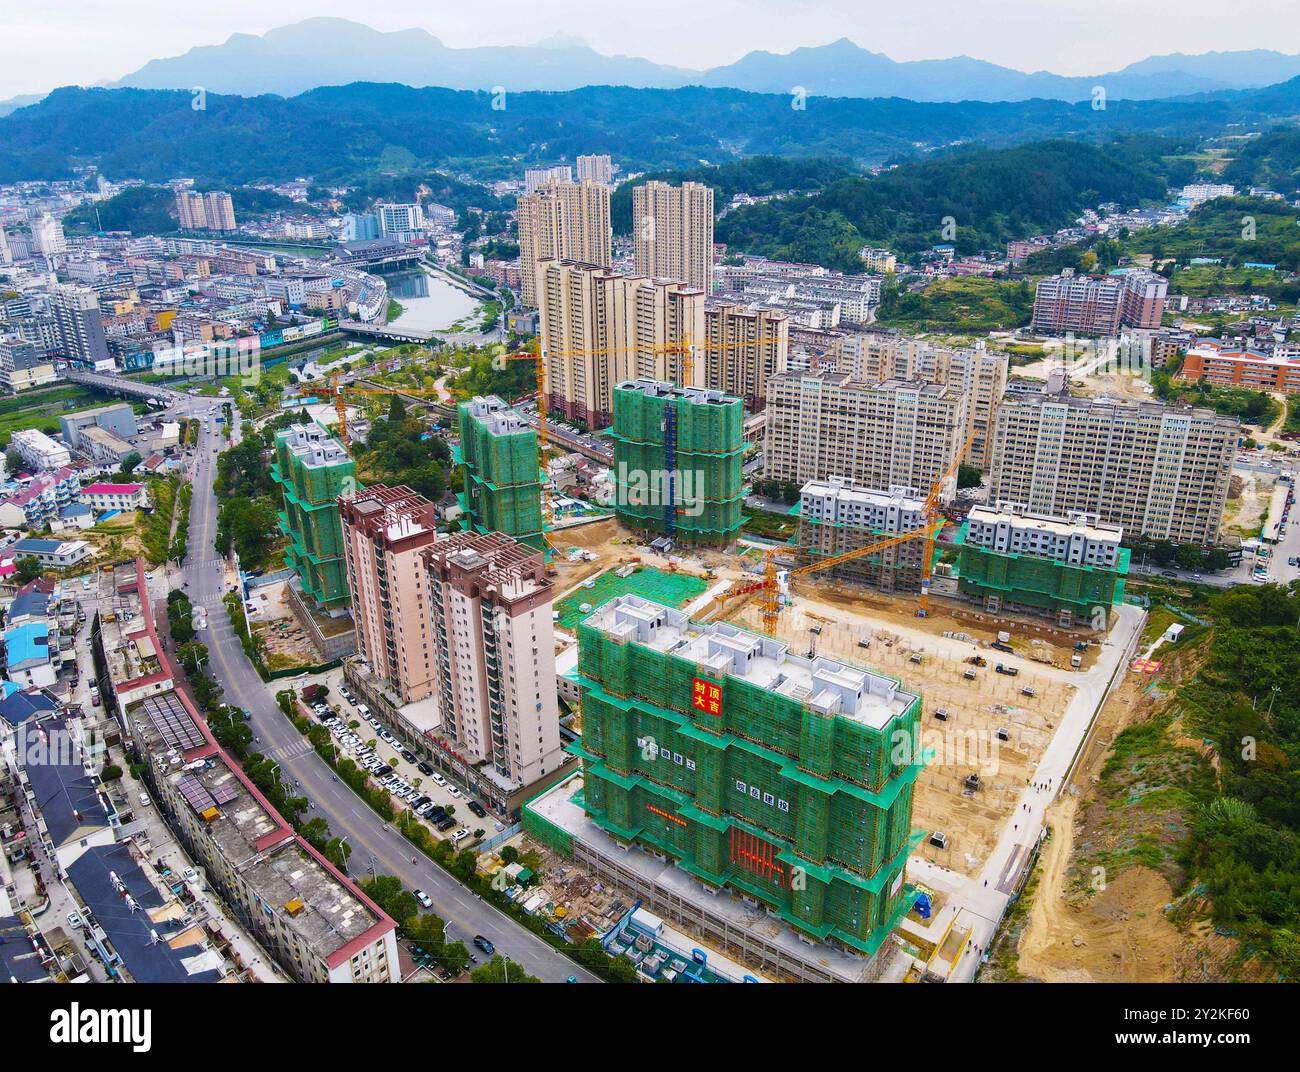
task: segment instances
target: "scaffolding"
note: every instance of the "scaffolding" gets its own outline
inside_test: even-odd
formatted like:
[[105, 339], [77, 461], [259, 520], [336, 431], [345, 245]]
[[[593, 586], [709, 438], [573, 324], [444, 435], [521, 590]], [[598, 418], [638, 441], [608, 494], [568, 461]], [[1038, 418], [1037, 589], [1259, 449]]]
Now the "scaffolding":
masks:
[[466, 528], [479, 533], [499, 531], [537, 550], [545, 550], [542, 503], [542, 477], [539, 470], [538, 433], [495, 395], [461, 403], [458, 410], [460, 441], [452, 456], [461, 467], [463, 490], [459, 498]]
[[290, 541], [285, 553], [286, 564], [295, 571], [304, 592], [327, 612], [342, 608], [350, 603], [338, 502], [341, 494], [354, 494], [361, 489], [355, 477], [355, 464], [341, 444], [318, 424], [285, 428], [276, 434], [272, 479], [281, 488], [283, 507], [278, 513], [280, 528]]
[[[725, 625], [698, 625], [677, 614], [669, 622], [684, 638], [663, 646], [628, 638], [595, 615], [580, 624], [578, 676], [583, 698], [583, 738], [570, 748], [584, 760], [584, 807], [588, 816], [617, 840], [640, 843], [666, 855], [707, 885], [731, 887], [759, 901], [796, 929], [820, 940], [834, 939], [860, 952], [874, 954], [911, 900], [902, 880], [906, 858], [914, 839], [911, 823], [913, 785], [923, 759], [899, 741], [915, 742], [921, 701], [891, 678], [846, 664], [791, 655], [784, 644]], [[759, 658], [776, 662], [779, 671], [821, 680], [847, 669], [867, 675], [867, 689], [891, 698], [887, 716], [876, 726], [843, 711], [831, 713], [815, 690], [776, 691], [770, 679], [755, 681], [746, 673], [709, 673], [687, 653], [687, 640], [718, 629], [728, 644], [758, 644]], [[668, 609], [637, 600], [635, 606], [651, 615]]]
[[613, 432], [617, 515], [620, 521], [634, 530], [660, 534], [685, 544], [726, 545], [743, 524], [743, 403], [719, 391], [677, 386], [655, 380], [633, 380], [618, 384], [613, 391]]
[[1121, 547], [1115, 569], [1089, 565], [1074, 565], [1047, 558], [1011, 552], [1000, 552], [967, 542], [969, 523], [965, 523], [954, 541], [958, 548], [958, 585], [960, 593], [994, 611], [1010, 608], [1037, 609], [1055, 614], [1062, 625], [1070, 625], [1076, 620], [1090, 621], [1099, 609], [1124, 602], [1124, 590], [1131, 552]]

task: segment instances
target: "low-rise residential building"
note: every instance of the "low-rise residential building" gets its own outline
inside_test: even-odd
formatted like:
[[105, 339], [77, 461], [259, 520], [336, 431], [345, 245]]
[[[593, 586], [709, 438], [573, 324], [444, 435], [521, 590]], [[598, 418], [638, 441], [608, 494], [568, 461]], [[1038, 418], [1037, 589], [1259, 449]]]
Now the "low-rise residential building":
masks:
[[84, 427], [79, 434], [81, 448], [94, 465], [103, 470], [115, 470], [120, 468], [122, 461], [133, 453], [138, 453], [137, 448], [113, 432], [95, 425]]
[[56, 683], [61, 662], [56, 632], [52, 638], [49, 623], [43, 620], [32, 620], [6, 629], [3, 636], [6, 678], [22, 688], [48, 688]]
[[0, 497], [0, 528], [24, 528], [34, 532], [53, 525], [63, 509], [77, 502], [81, 487], [76, 471], [68, 467], [32, 478], [22, 487]]
[[124, 511], [146, 509], [151, 506], [147, 484], [141, 483], [113, 483], [97, 482], [81, 488], [80, 501], [97, 511], [119, 510]]
[[91, 553], [90, 545], [86, 541], [25, 538], [14, 543], [9, 549], [17, 559], [33, 556], [43, 567], [58, 568], [68, 568], [85, 560]]
[[67, 467], [71, 460], [71, 455], [66, 445], [57, 442], [41, 431], [34, 429], [19, 429], [10, 436], [10, 448], [16, 450], [31, 471], [37, 473]]

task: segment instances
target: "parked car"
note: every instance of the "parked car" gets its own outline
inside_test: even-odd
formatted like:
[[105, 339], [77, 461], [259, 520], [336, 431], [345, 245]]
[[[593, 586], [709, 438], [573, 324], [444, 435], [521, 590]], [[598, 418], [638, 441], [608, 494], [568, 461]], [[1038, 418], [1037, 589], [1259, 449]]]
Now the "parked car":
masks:
[[469, 809], [478, 817], [481, 818], [486, 817], [487, 812], [481, 804], [474, 800], [470, 800], [468, 804]]
[[468, 829], [462, 827], [452, 834], [451, 839], [453, 844], [457, 844], [469, 837], [469, 833]]
[[475, 935], [472, 941], [474, 945], [486, 955], [491, 956], [495, 952], [495, 948], [492, 942], [482, 935]]
[[413, 893], [417, 901], [426, 909], [432, 909], [433, 903], [427, 894], [421, 889], [415, 889]]
[[995, 668], [996, 672], [1008, 676], [1018, 676], [1020, 669], [999, 663]]
[[147, 793], [142, 792], [138, 794], [138, 802], [143, 807], [147, 807], [151, 805], [151, 800]]
[[422, 761], [417, 764], [417, 769], [426, 776], [430, 776], [434, 774], [434, 768], [427, 762]]

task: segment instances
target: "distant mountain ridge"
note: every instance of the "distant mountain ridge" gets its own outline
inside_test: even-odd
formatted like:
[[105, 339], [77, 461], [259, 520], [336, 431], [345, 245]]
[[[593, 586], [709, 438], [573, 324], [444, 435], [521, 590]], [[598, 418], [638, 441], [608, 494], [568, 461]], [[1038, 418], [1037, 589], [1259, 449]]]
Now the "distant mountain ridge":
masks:
[[[579, 39], [563, 33], [529, 46], [449, 47], [423, 28], [383, 32], [344, 18], [316, 17], [256, 35], [236, 33], [219, 45], [195, 47], [181, 56], [155, 59], [105, 88], [186, 89], [202, 85], [209, 93], [292, 96], [318, 87], [363, 82], [393, 82], [415, 87], [563, 91], [599, 85], [673, 89], [691, 85], [785, 94], [800, 86], [813, 95], [864, 98], [899, 97], [920, 102], [1059, 100], [1070, 102], [1089, 100], [1100, 85], [1109, 99], [1146, 100], [1271, 85], [1300, 75], [1300, 57], [1267, 50], [1153, 56], [1113, 72], [1072, 78], [1044, 71], [1027, 73], [969, 57], [899, 62], [843, 38], [821, 46], [797, 48], [785, 54], [754, 50], [733, 63], [701, 71], [659, 64], [643, 58], [601, 54]], [[0, 103], [0, 116], [31, 100], [26, 97]]]
[[1299, 78], [1275, 86], [1155, 101], [1117, 101], [1102, 109], [1056, 101], [927, 103], [898, 99], [813, 98], [804, 112], [791, 109], [789, 95], [694, 87], [669, 90], [595, 86], [567, 92], [513, 92], [506, 110], [496, 110], [492, 93], [365, 83], [315, 89], [290, 99], [208, 93], [198, 122], [189, 90], [89, 89], [65, 88], [0, 120], [0, 182], [68, 176], [81, 166], [96, 164], [107, 177], [160, 180], [186, 174], [204, 182], [245, 184], [312, 174], [320, 182], [352, 183], [363, 176], [436, 168], [485, 180], [518, 175], [519, 161], [573, 160], [580, 152], [608, 152], [628, 171], [674, 169], [759, 155], [847, 157], [860, 166], [970, 146], [1007, 146], [1036, 139], [1061, 138], [1098, 143], [1128, 134], [1146, 133], [1193, 139], [1280, 122], [1300, 114]]

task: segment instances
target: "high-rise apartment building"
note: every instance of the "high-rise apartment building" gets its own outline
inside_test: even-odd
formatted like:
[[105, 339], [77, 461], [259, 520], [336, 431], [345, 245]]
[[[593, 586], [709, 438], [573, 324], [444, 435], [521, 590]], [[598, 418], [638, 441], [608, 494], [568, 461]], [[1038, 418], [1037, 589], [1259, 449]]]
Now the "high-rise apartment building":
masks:
[[708, 293], [712, 291], [714, 222], [713, 189], [707, 185], [688, 181], [677, 187], [658, 181], [651, 181], [633, 188], [633, 236], [636, 273], [646, 276], [681, 280]]
[[704, 345], [698, 348], [694, 359], [697, 366], [702, 366], [703, 376], [696, 375], [693, 381], [743, 399], [747, 410], [756, 411], [765, 405], [768, 380], [787, 370], [789, 347], [789, 317], [778, 311], [718, 301], [706, 304]]
[[557, 703], [551, 582], [546, 577], [543, 555], [501, 534], [465, 532], [438, 542], [424, 552], [432, 622], [431, 641], [443, 727], [457, 751], [472, 763], [483, 762], [508, 791], [540, 781], [563, 766]]
[[518, 199], [517, 222], [520, 249], [521, 299], [525, 305], [536, 307], [540, 304], [537, 266], [540, 261], [551, 258], [607, 268], [612, 265], [612, 230], [610, 212], [610, 191], [606, 186], [592, 182], [551, 181]]
[[434, 688], [433, 656], [430, 640], [431, 622], [423, 552], [436, 541], [435, 505], [404, 486], [372, 485], [354, 496], [340, 498], [340, 519], [350, 600], [359, 650], [375, 674], [397, 693], [403, 703], [414, 703], [431, 695]]
[[565, 165], [556, 165], [543, 167], [527, 168], [525, 172], [525, 195], [531, 195], [549, 183], [573, 183], [573, 174], [571, 166]]
[[34, 250], [48, 258], [66, 253], [66, 240], [63, 227], [60, 221], [47, 212], [42, 215], [40, 219], [33, 222], [31, 228]]
[[611, 156], [607, 154], [578, 155], [576, 162], [577, 166], [577, 177], [579, 181], [588, 181], [608, 185], [613, 181], [613, 168]]
[[226, 232], [237, 230], [231, 195], [223, 191], [211, 191], [204, 193], [189, 191], [178, 191], [176, 195], [176, 205], [179, 225], [182, 230], [208, 230]]
[[1038, 331], [1058, 333], [1071, 332], [1087, 336], [1115, 335], [1122, 326], [1156, 330], [1161, 326], [1168, 281], [1152, 273], [1137, 271], [1099, 277], [1076, 275], [1073, 269], [1065, 269], [1060, 275], [1040, 280], [1036, 288], [1032, 327]]
[[207, 229], [222, 232], [231, 232], [236, 230], [236, 222], [231, 194], [223, 191], [211, 191], [203, 194], [204, 210], [207, 222]]
[[1207, 410], [1167, 406], [1153, 401], [1133, 404], [1104, 400], [1030, 394], [1006, 397], [999, 409], [992, 450], [990, 501], [1012, 503], [1029, 512], [1062, 517], [1085, 513], [1153, 539], [1209, 546], [1217, 541], [1241, 428], [1238, 421]]
[[963, 462], [984, 470], [989, 463], [990, 431], [995, 423], [997, 407], [1006, 389], [1009, 361], [1007, 353], [989, 351], [982, 342], [971, 348], [950, 348], [888, 330], [873, 330], [850, 334], [838, 340], [830, 359], [834, 368], [866, 383], [893, 379], [917, 379], [949, 386], [967, 395], [967, 437], [973, 437]]
[[0, 225], [0, 265], [6, 266], [13, 263], [13, 259], [4, 228]]
[[622, 382], [614, 388], [613, 425], [616, 518], [631, 529], [665, 535], [682, 544], [724, 546], [732, 540], [743, 523], [744, 481], [741, 462], [745, 450], [742, 401], [721, 392], [644, 379]]
[[[967, 401], [964, 393], [946, 385], [910, 380], [889, 380], [877, 383], [859, 381], [844, 373], [809, 372], [780, 374], [769, 381], [764, 452], [765, 477], [800, 485], [837, 476], [852, 484], [877, 489], [896, 487], [916, 488], [923, 495], [947, 473], [966, 437]], [[948, 502], [955, 493], [955, 475], [947, 480], [940, 499]]]
[[[706, 330], [703, 292], [679, 282], [625, 276], [610, 270], [569, 260], [544, 260], [537, 265], [539, 296], [539, 330], [544, 358], [550, 408], [592, 428], [605, 427], [612, 420], [613, 386], [623, 380], [645, 378], [678, 383], [682, 375], [681, 353], [675, 350], [685, 340], [702, 338]], [[706, 370], [697, 359], [692, 383], [699, 384]]]
[[98, 297], [94, 290], [70, 285], [54, 287], [52, 305], [63, 355], [70, 361], [91, 370], [111, 368], [113, 363], [108, 351], [107, 341], [102, 322]]
[[380, 238], [380, 225], [378, 217], [373, 213], [348, 213], [343, 216], [343, 224], [340, 234], [341, 241], [350, 242], [372, 240]]
[[460, 440], [452, 455], [461, 467], [463, 490], [460, 497], [466, 529], [477, 533], [500, 532], [536, 550], [545, 550], [541, 497], [541, 480], [537, 432], [497, 396], [478, 396], [458, 406]]
[[378, 220], [380, 235], [404, 242], [409, 241], [425, 231], [425, 219], [422, 207], [419, 203], [382, 203], [375, 206], [374, 213]]
[[354, 463], [345, 448], [324, 427], [312, 424], [291, 426], [275, 433], [275, 459], [271, 467], [272, 480], [282, 488], [283, 508], [279, 515], [280, 529], [291, 541], [285, 552], [285, 563], [295, 571], [300, 588], [324, 611], [341, 614], [350, 602], [338, 498], [358, 492]]
[[[720, 622], [697, 623], [675, 609], [626, 594], [604, 604], [580, 624], [578, 670], [582, 696], [583, 736], [573, 748], [583, 759], [583, 801], [588, 830], [573, 834], [575, 854], [593, 823], [617, 843], [662, 854], [713, 891], [727, 887], [760, 904], [811, 943], [824, 943], [873, 957], [913, 900], [903, 885], [910, 842], [913, 790], [921, 759], [897, 742], [914, 740], [922, 700], [896, 680], [846, 661], [793, 654], [786, 643]], [[662, 877], [649, 894], [652, 909], [673, 913], [691, 891], [672, 894], [673, 905], [656, 905], [657, 890], [672, 888]]]

